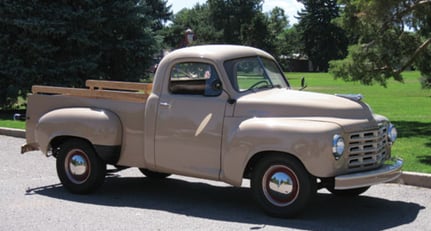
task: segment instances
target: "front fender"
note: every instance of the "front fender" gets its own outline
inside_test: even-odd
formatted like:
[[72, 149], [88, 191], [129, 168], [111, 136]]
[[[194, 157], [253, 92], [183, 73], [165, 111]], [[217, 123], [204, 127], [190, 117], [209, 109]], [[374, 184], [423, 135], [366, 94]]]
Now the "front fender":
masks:
[[240, 185], [243, 177], [244, 171], [250, 159], [256, 154], [268, 152], [278, 152], [287, 153], [294, 156], [302, 162], [307, 171], [316, 176], [324, 177], [329, 176], [334, 173], [336, 169], [342, 166], [341, 162], [336, 162], [332, 154], [332, 138], [334, 134], [342, 132], [340, 126], [334, 123], [284, 118], [253, 118], [243, 121], [228, 121], [225, 125], [225, 135], [223, 149], [221, 179], [234, 185]]
[[[119, 148], [122, 142], [122, 126], [119, 117], [114, 113], [108, 110], [82, 107], [76, 108], [67, 108], [57, 109], [49, 112], [40, 117], [35, 129], [35, 134], [36, 140], [40, 147], [40, 149], [43, 153], [47, 153], [52, 140], [57, 137], [67, 136], [83, 138], [91, 142], [96, 149], [107, 150], [118, 150], [118, 156], [114, 158], [118, 159], [119, 155]], [[99, 153], [102, 159], [105, 159], [103, 153]]]

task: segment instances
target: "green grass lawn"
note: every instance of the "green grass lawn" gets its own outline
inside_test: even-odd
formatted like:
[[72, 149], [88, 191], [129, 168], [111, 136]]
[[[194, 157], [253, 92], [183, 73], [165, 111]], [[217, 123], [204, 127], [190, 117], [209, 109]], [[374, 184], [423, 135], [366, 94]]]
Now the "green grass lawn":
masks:
[[[405, 80], [404, 84], [394, 81], [389, 81], [387, 89], [378, 85], [368, 86], [364, 86], [358, 83], [346, 82], [339, 80], [334, 80], [330, 74], [324, 73], [287, 73], [287, 76], [293, 88], [298, 89], [300, 86], [300, 79], [304, 75], [308, 86], [305, 91], [321, 92], [333, 94], [338, 93], [361, 93], [365, 97], [363, 100], [370, 105], [375, 113], [384, 115], [390, 119], [397, 127], [399, 137], [393, 148], [393, 155], [398, 156], [404, 159], [404, 170], [418, 172], [431, 173], [431, 90], [421, 90], [418, 72], [407, 72], [403, 73]], [[11, 120], [13, 115], [8, 114], [0, 113], [0, 127], [25, 128], [25, 122]]]
[[21, 110], [13, 111], [4, 111], [0, 110], [0, 127], [13, 128], [21, 129], [25, 129], [25, 122], [17, 120], [14, 120], [13, 117], [14, 113], [19, 113], [24, 114], [25, 112]]
[[431, 90], [423, 90], [420, 85], [418, 72], [404, 72], [403, 75], [405, 82], [401, 83], [394, 81], [389, 81], [387, 88], [378, 85], [368, 86], [364, 86], [358, 83], [348, 82], [341, 80], [334, 80], [330, 74], [322, 73], [286, 73], [294, 89], [300, 87], [300, 78], [304, 76], [308, 86], [305, 91], [321, 92], [333, 94], [338, 93], [361, 93], [365, 97], [363, 100], [370, 105], [375, 113], [384, 115], [390, 119], [392, 123], [396, 125], [398, 132], [398, 139], [393, 147], [392, 152], [393, 156], [398, 156], [404, 159], [404, 170], [418, 172], [431, 173]]
[[0, 120], [0, 127], [12, 128], [21, 129], [25, 129], [25, 122], [12, 120]]

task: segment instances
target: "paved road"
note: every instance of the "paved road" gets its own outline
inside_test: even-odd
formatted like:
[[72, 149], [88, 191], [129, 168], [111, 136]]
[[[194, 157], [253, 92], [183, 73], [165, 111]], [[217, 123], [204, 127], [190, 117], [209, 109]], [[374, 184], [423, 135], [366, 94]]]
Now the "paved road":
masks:
[[386, 184], [373, 187], [362, 196], [354, 200], [350, 199], [335, 197], [323, 190], [320, 191], [315, 201], [302, 216], [294, 219], [279, 219], [267, 217], [254, 205], [247, 187], [236, 188], [220, 183], [176, 176], [160, 181], [151, 180], [143, 177], [137, 169], [129, 169], [110, 175], [101, 190], [91, 195], [74, 195], [65, 191], [56, 176], [54, 158], [46, 158], [39, 152], [33, 152], [22, 155], [18, 155], [20, 145], [24, 143], [24, 139], [0, 136], [1, 175], [0, 180], [0, 230], [165, 230], [336, 230], [431, 230], [429, 219], [431, 215], [431, 189], [393, 184]]

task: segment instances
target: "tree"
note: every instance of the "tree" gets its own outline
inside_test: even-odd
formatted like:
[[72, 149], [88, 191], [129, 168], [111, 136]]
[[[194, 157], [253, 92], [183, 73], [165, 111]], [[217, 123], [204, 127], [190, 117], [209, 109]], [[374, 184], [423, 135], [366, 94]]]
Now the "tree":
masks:
[[275, 7], [267, 16], [267, 20], [268, 34], [266, 37], [267, 43], [270, 49], [268, 51], [272, 54], [278, 58], [285, 53], [283, 49], [286, 42], [286, 38], [284, 34], [287, 30], [289, 26], [289, 22], [287, 18], [283, 9], [279, 7]]
[[157, 21], [165, 19], [158, 14], [156, 18], [152, 15], [153, 9], [149, 2], [165, 4], [165, 1], [137, 0], [120, 1], [116, 0], [93, 0], [81, 1], [65, 0], [61, 1], [43, 0], [26, 1], [22, 0], [1, 0], [0, 5], [0, 58], [0, 78], [2, 82], [0, 89], [0, 106], [4, 108], [12, 105], [19, 96], [25, 97], [33, 84], [46, 84], [59, 86], [82, 87], [86, 79], [104, 79], [136, 81], [144, 77], [145, 71], [153, 55], [158, 49], [158, 40], [151, 28], [157, 27]]
[[194, 45], [201, 44], [216, 43], [221, 41], [222, 34], [216, 30], [209, 17], [209, 9], [208, 4], [201, 4], [197, 3], [192, 9], [184, 9], [180, 11], [174, 16], [171, 24], [163, 29], [162, 36], [163, 34], [165, 46], [169, 48], [179, 48], [181, 43], [184, 38], [185, 31], [188, 29], [192, 29], [195, 35], [196, 35], [193, 42]]
[[168, 6], [167, 0], [144, 0], [144, 2], [151, 10], [151, 16], [153, 19], [153, 24], [152, 29], [157, 32], [158, 31], [163, 29], [164, 25], [167, 21], [172, 19], [173, 14], [170, 5]]
[[102, 26], [103, 30], [95, 36], [99, 40], [98, 45], [98, 50], [101, 54], [98, 64], [98, 68], [103, 73], [99, 78], [112, 80], [133, 81], [138, 81], [146, 76], [146, 70], [150, 65], [154, 54], [160, 50], [161, 38], [157, 38], [154, 28], [158, 28], [157, 22], [161, 19], [153, 16], [153, 8], [144, 1], [131, 1], [105, 0], [107, 3], [103, 9], [101, 17], [104, 19]]
[[276, 45], [282, 57], [279, 61], [285, 70], [292, 71], [292, 64], [291, 60], [300, 58], [304, 56], [304, 44], [302, 40], [301, 41], [301, 36], [297, 28], [297, 23], [291, 27], [284, 30], [279, 36], [281, 41]]
[[218, 43], [240, 44], [258, 47], [264, 49], [268, 49], [269, 46], [266, 39], [268, 35], [267, 21], [265, 16], [262, 12], [262, 8], [263, 0], [231, 0], [229, 1], [207, 0], [210, 12], [209, 16], [214, 28], [222, 34], [221, 40]]
[[[222, 43], [247, 45], [257, 47], [271, 52], [275, 51], [272, 38], [278, 36], [272, 33], [268, 30], [268, 24], [270, 21], [266, 15], [262, 13], [262, 0], [255, 0], [251, 1], [239, 0], [224, 1], [214, 0], [209, 0], [204, 4], [197, 4], [191, 9], [183, 9], [174, 16], [172, 24], [165, 28], [163, 33], [166, 45], [176, 48], [183, 37], [185, 29], [191, 28], [194, 32], [197, 38], [192, 44], [215, 43], [213, 44]], [[273, 18], [281, 22], [274, 21], [274, 30], [276, 23], [281, 23], [282, 19]], [[285, 18], [284, 13], [280, 11], [278, 16]]]
[[300, 33], [297, 27], [298, 27], [297, 24], [296, 24], [289, 28], [283, 32], [281, 36], [284, 41], [282, 44], [280, 44], [282, 51], [283, 54], [290, 55], [296, 54], [301, 56], [304, 55], [304, 43], [302, 42]]
[[424, 87], [431, 87], [431, 50], [430, 46], [431, 42], [431, 0], [343, 0], [339, 2], [343, 5], [343, 12], [338, 22], [350, 35], [351, 38], [355, 38], [356, 43], [349, 47], [349, 54], [345, 59], [331, 62], [331, 71], [336, 78], [342, 78], [348, 81], [359, 81], [364, 84], [368, 85], [377, 82], [385, 87], [388, 78], [393, 78], [398, 81], [403, 81], [401, 73], [406, 70], [412, 67], [417, 68], [422, 74]]
[[336, 0], [300, 0], [300, 2], [304, 4], [304, 9], [299, 12], [298, 15], [299, 22], [297, 28], [301, 36], [301, 39], [304, 44], [304, 52], [312, 62], [315, 70], [318, 71], [327, 71], [328, 69], [330, 60], [344, 58], [347, 53], [348, 40], [343, 29], [342, 29], [331, 21], [339, 15], [339, 8]]

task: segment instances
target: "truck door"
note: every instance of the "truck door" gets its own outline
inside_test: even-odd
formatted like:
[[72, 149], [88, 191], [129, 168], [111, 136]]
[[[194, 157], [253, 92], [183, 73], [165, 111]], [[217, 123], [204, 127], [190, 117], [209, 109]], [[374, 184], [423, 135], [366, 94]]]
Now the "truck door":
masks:
[[163, 90], [160, 98], [158, 114], [156, 125], [155, 144], [155, 160], [157, 168], [163, 171], [174, 173], [214, 179], [218, 179], [220, 170], [221, 146], [223, 122], [227, 97], [222, 92], [219, 77], [217, 71], [211, 64], [195, 62], [183, 62], [175, 65], [170, 72], [168, 87]]

